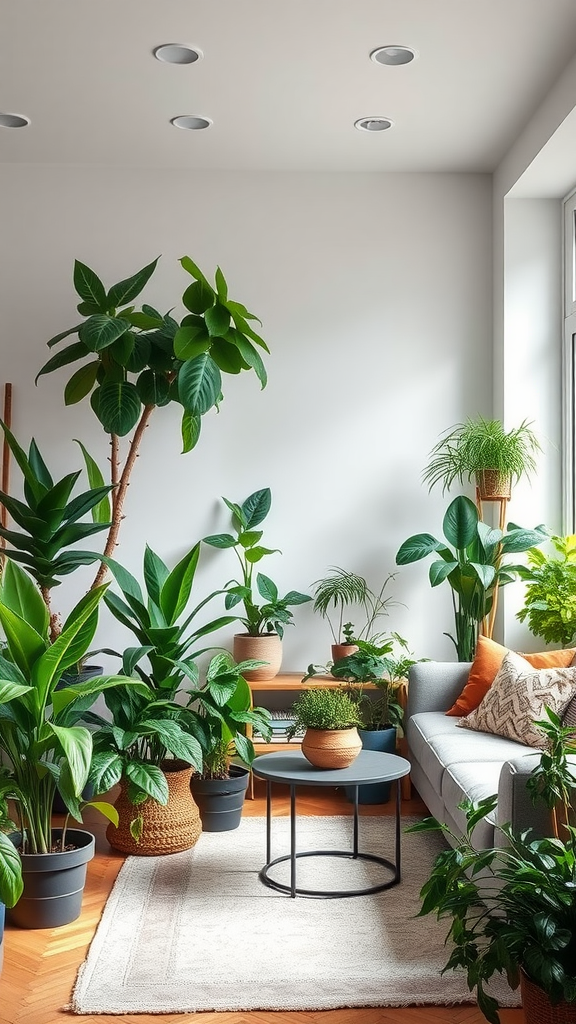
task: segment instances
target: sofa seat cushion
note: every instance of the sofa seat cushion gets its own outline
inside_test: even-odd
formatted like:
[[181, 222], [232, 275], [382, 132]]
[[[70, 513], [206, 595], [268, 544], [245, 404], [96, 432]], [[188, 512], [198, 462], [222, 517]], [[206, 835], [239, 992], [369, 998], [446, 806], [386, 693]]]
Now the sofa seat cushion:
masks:
[[[444, 771], [441, 791], [444, 805], [450, 809], [450, 814], [462, 834], [466, 828], [466, 817], [464, 812], [458, 805], [466, 799], [479, 801], [498, 793], [501, 765], [500, 761], [470, 761], [454, 764]], [[476, 848], [486, 848], [494, 845], [494, 827], [498, 818], [496, 810], [481, 820], [474, 829], [473, 842]]]
[[[447, 717], [443, 712], [424, 712], [414, 715], [408, 722], [407, 737], [411, 753], [427, 776], [432, 786], [438, 793], [442, 793], [444, 770], [456, 764], [465, 766], [470, 763], [494, 763], [499, 771], [503, 763], [510, 758], [516, 758], [525, 753], [533, 753], [533, 749], [511, 740], [485, 733], [463, 730], [457, 727], [459, 719]], [[497, 786], [485, 795], [489, 795], [498, 790]]]

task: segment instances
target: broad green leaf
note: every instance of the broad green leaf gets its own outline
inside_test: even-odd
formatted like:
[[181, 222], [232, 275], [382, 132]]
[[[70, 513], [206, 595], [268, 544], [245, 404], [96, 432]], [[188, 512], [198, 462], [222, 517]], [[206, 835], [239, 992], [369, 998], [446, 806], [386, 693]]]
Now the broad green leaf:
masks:
[[[105, 487], [104, 479], [101, 471], [98, 465], [81, 441], [75, 439], [82, 452], [90, 486], [93, 490]], [[111, 515], [111, 506], [110, 499], [107, 494], [101, 498], [99, 502], [90, 509], [93, 521], [99, 523], [106, 523], [110, 521]]]
[[271, 503], [271, 492], [270, 488], [263, 488], [252, 493], [243, 503], [241, 507], [244, 522], [246, 530], [250, 530], [261, 524], [270, 511]]
[[43, 458], [36, 442], [33, 437], [30, 443], [28, 457], [29, 464], [36, 478], [44, 488], [49, 489], [54, 486], [54, 481]]
[[99, 278], [94, 271], [86, 265], [77, 260], [74, 262], [73, 281], [77, 293], [83, 301], [90, 303], [102, 310], [106, 310], [106, 294], [104, 286]]
[[313, 598], [309, 595], [294, 591], [289, 591], [282, 600], [283, 605], [295, 606], [310, 602]]
[[187, 287], [182, 297], [182, 302], [184, 306], [194, 314], [202, 314], [214, 305], [215, 296], [214, 291], [205, 279], [200, 279]]
[[[108, 350], [108, 354], [111, 355], [117, 365], [121, 367], [126, 368], [130, 362], [135, 343], [136, 337], [132, 330], [128, 330], [114, 341]], [[119, 374], [119, 379], [124, 379], [123, 374]], [[107, 367], [107, 376], [109, 371]]]
[[228, 286], [221, 268], [218, 266], [215, 273], [215, 282], [219, 299], [224, 303], [227, 301], [228, 295]]
[[[77, 604], [73, 609], [67, 619], [61, 634], [56, 640], [35, 663], [33, 667], [32, 683], [36, 687], [38, 700], [41, 707], [46, 703], [67, 662], [66, 657], [69, 649], [93, 613], [106, 590], [106, 586], [101, 586], [87, 593]], [[85, 649], [76, 660], [80, 660], [88, 648], [91, 638], [88, 634]]]
[[74, 373], [65, 386], [64, 397], [65, 406], [75, 404], [82, 400], [92, 389], [96, 381], [96, 377], [101, 363], [97, 360], [84, 365]]
[[396, 555], [396, 565], [405, 565], [420, 560], [438, 549], [439, 541], [430, 534], [424, 533], [409, 537], [400, 547]]
[[476, 574], [482, 586], [485, 590], [489, 588], [494, 581], [496, 574], [496, 570], [494, 566], [481, 563], [469, 562], [470, 566]]
[[223, 372], [231, 374], [239, 374], [246, 365], [237, 348], [232, 344], [222, 338], [216, 338], [213, 343], [210, 350], [212, 357], [218, 366]]
[[127, 370], [132, 373], [139, 373], [146, 368], [150, 357], [151, 349], [151, 344], [148, 338], [144, 335], [136, 335], [133, 339], [133, 345], [131, 353], [125, 364]]
[[78, 341], [68, 346], [49, 359], [37, 374], [34, 382], [37, 383], [39, 378], [43, 375], [51, 372], [84, 357], [89, 354], [89, 351], [82, 341]]
[[256, 580], [258, 591], [263, 599], [267, 602], [273, 604], [278, 600], [278, 591], [277, 587], [271, 579], [262, 573], [258, 573]]
[[0, 901], [10, 908], [18, 902], [23, 892], [23, 884], [20, 857], [14, 844], [6, 834], [0, 832]]
[[453, 544], [455, 548], [462, 550], [468, 547], [477, 536], [477, 527], [479, 519], [478, 513], [475, 503], [465, 496], [460, 495], [451, 502], [444, 517], [443, 526], [444, 534], [449, 543]]
[[263, 546], [258, 545], [246, 550], [245, 555], [246, 561], [254, 564], [266, 556], [275, 553], [280, 553], [280, 549], [269, 549]]
[[211, 286], [202, 272], [189, 256], [183, 256], [180, 260], [181, 265], [185, 271], [198, 281], [202, 282], [204, 285], [212, 291]]
[[140, 399], [144, 405], [151, 405], [162, 406], [168, 403], [170, 399], [170, 386], [165, 376], [150, 370], [144, 370], [137, 379], [136, 386]]
[[28, 574], [11, 562], [7, 560], [0, 578], [0, 601], [13, 612], [21, 617], [34, 631], [40, 637], [47, 638], [49, 626], [49, 613], [46, 605], [37, 587]]
[[126, 320], [109, 316], [105, 314], [98, 314], [89, 318], [80, 328], [78, 333], [80, 339], [91, 352], [100, 352], [111, 345], [129, 329], [129, 325]]
[[503, 552], [510, 553], [518, 553], [526, 551], [530, 548], [541, 544], [545, 538], [538, 529], [534, 530], [517, 528], [503, 535], [501, 543]]
[[58, 726], [52, 722], [47, 722], [49, 727], [57, 738], [64, 752], [69, 768], [75, 796], [79, 798], [87, 781], [90, 767], [92, 752], [92, 735], [86, 727], [78, 726], [65, 728]]
[[234, 345], [238, 350], [244, 361], [255, 371], [260, 382], [263, 389], [267, 385], [267, 372], [263, 360], [258, 352], [248, 339], [235, 328], [232, 328], [227, 332], [225, 340]]
[[141, 762], [132, 761], [128, 761], [125, 770], [127, 778], [131, 780], [137, 787], [164, 806], [168, 801], [168, 787], [166, 779], [161, 769], [154, 765]]
[[158, 262], [159, 257], [139, 271], [134, 275], [113, 285], [108, 292], [107, 300], [109, 308], [116, 308], [130, 302], [139, 295], [154, 272]]
[[155, 317], [151, 316], [143, 312], [135, 311], [119, 310], [117, 315], [127, 319], [131, 326], [144, 331], [153, 330], [161, 327], [163, 322], [161, 316]]
[[217, 302], [211, 308], [207, 309], [204, 315], [207, 328], [211, 336], [221, 337], [225, 337], [230, 327], [230, 314], [227, 308], [223, 305]]
[[199, 440], [201, 428], [201, 417], [194, 415], [190, 412], [184, 409], [181, 424], [182, 446], [182, 455], [194, 449]]
[[123, 437], [132, 430], [138, 421], [142, 406], [136, 387], [131, 382], [104, 384], [99, 390], [98, 410], [97, 415], [107, 433], [116, 434]]
[[80, 327], [84, 324], [79, 324], [51, 338], [47, 343], [48, 347], [52, 347], [65, 338], [73, 334], [78, 333]]
[[200, 543], [197, 543], [181, 560], [166, 578], [161, 588], [159, 599], [159, 605], [169, 625], [175, 623], [189, 601], [200, 552]]
[[122, 776], [123, 768], [123, 762], [121, 757], [114, 751], [104, 751], [93, 754], [89, 778], [93, 785], [97, 794], [109, 792], [110, 789], [119, 782]]
[[214, 547], [223, 549], [228, 548], [235, 547], [236, 543], [236, 539], [230, 534], [219, 534], [208, 536], [203, 538], [203, 542], [208, 544]]
[[95, 809], [110, 821], [117, 828], [119, 824], [119, 815], [114, 805], [106, 801], [90, 800], [83, 804], [83, 808], [87, 807], [91, 807]]
[[250, 326], [243, 316], [239, 313], [237, 305], [228, 303], [227, 306], [230, 311], [237, 330], [247, 338], [251, 339], [268, 353], [269, 351], [267, 344]]
[[193, 359], [209, 350], [212, 344], [212, 340], [206, 329], [205, 324], [194, 326], [181, 326], [174, 337], [174, 352], [177, 358], [183, 361]]
[[161, 558], [146, 544], [143, 562], [144, 578], [146, 587], [152, 601], [160, 608], [160, 595], [161, 589], [170, 574], [168, 568]]
[[0, 426], [4, 433], [7, 444], [23, 476], [26, 483], [32, 491], [33, 496], [36, 501], [40, 500], [45, 492], [45, 488], [38, 479], [31, 466], [28, 457], [7, 425], [0, 419]]
[[430, 565], [429, 572], [429, 578], [431, 586], [434, 587], [442, 583], [458, 566], [458, 561], [435, 561]]
[[221, 377], [219, 369], [207, 353], [192, 360], [184, 362], [178, 373], [178, 389], [181, 402], [185, 409], [196, 415], [203, 415], [216, 404], [221, 391]]
[[0, 704], [6, 704], [15, 699], [27, 693], [31, 692], [31, 687], [19, 682], [15, 682], [5, 678], [5, 673], [4, 669], [5, 659], [2, 659], [3, 664], [0, 668]]

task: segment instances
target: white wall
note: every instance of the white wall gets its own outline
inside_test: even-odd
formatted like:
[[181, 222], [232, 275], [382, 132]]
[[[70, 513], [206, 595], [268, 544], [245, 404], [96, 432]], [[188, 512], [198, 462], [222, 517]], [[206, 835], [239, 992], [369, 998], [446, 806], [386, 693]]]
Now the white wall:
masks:
[[[81, 465], [71, 438], [80, 437], [102, 464], [107, 456], [106, 440], [86, 405], [64, 409], [61, 395], [67, 370], [32, 383], [35, 374], [49, 355], [45, 340], [77, 321], [71, 271], [75, 256], [93, 267], [108, 285], [132, 273], [161, 253], [161, 265], [143, 297], [163, 310], [176, 305], [189, 280], [177, 262], [187, 253], [209, 274], [219, 262], [229, 280], [231, 293], [260, 315], [271, 350], [268, 388], [261, 393], [254, 375], [226, 379], [222, 412], [206, 417], [198, 450], [181, 457], [177, 407], [156, 411], [131, 485], [118, 558], [137, 573], [146, 540], [171, 564], [202, 535], [225, 528], [228, 520], [220, 495], [241, 501], [254, 489], [270, 485], [274, 500], [264, 540], [284, 551], [261, 565], [283, 590], [306, 589], [333, 564], [365, 574], [374, 588], [393, 570], [397, 546], [412, 532], [438, 532], [448, 499], [426, 492], [419, 479], [428, 453], [441, 431], [467, 416], [491, 409], [491, 182], [487, 175], [244, 174], [3, 166], [0, 192], [2, 351], [0, 381], [14, 384], [14, 430], [23, 444], [34, 434], [56, 473]], [[419, 656], [453, 658], [453, 647], [441, 634], [453, 626], [448, 586], [431, 592], [425, 562], [399, 570], [389, 593], [407, 606], [394, 609], [386, 625], [403, 633]], [[286, 632], [284, 668], [296, 670], [327, 658], [330, 640], [327, 626], [307, 606], [296, 610], [296, 627]], [[207, 551], [199, 579], [199, 598], [234, 575], [233, 554]], [[125, 646], [133, 641], [103, 616], [100, 642]], [[64, 609], [82, 592], [79, 576], [61, 588]]]

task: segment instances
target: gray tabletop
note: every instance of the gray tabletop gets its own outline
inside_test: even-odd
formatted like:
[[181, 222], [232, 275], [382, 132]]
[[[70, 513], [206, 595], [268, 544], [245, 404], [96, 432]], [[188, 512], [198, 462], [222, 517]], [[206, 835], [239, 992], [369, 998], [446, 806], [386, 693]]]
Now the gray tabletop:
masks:
[[271, 781], [292, 784], [306, 784], [326, 786], [355, 785], [388, 782], [402, 778], [410, 772], [411, 768], [409, 761], [399, 756], [371, 750], [362, 750], [349, 767], [338, 769], [324, 769], [313, 766], [299, 751], [287, 752], [274, 752], [258, 756], [252, 764], [252, 771], [258, 777]]

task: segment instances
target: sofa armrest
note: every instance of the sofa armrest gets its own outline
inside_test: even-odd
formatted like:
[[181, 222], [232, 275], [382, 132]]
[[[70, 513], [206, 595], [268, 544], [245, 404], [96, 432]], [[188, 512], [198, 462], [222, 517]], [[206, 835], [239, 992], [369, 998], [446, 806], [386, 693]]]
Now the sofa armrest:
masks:
[[[551, 814], [541, 800], [533, 803], [526, 787], [527, 779], [539, 762], [540, 756], [539, 750], [532, 754], [528, 754], [506, 761], [502, 767], [499, 784], [497, 812], [497, 824], [501, 825], [509, 822], [516, 834], [529, 829], [534, 832], [534, 839], [552, 835]], [[572, 774], [576, 777], [576, 757], [569, 757]], [[501, 835], [497, 832], [496, 845], [500, 845]]]
[[409, 679], [407, 705], [407, 718], [420, 712], [445, 711], [450, 708], [462, 691], [467, 681], [470, 670], [471, 663], [458, 662], [430, 662], [420, 662], [412, 666], [409, 673]]

